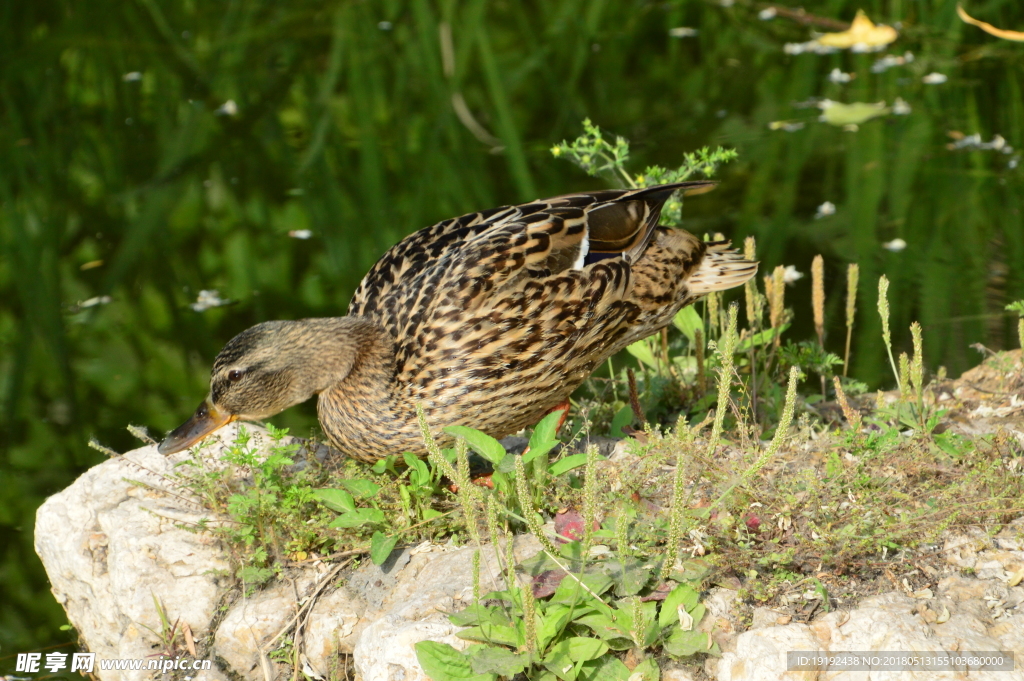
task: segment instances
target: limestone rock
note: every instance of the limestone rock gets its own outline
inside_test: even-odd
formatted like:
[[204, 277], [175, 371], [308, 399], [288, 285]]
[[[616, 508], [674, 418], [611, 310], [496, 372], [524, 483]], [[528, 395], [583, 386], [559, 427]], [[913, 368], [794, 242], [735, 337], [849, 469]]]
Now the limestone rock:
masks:
[[[415, 643], [429, 638], [465, 648], [446, 616], [473, 601], [472, 548], [427, 544], [396, 551], [383, 567], [364, 564], [346, 577], [329, 573], [330, 566], [318, 564], [288, 570], [287, 578], [230, 601], [229, 594], [238, 592], [222, 548], [210, 533], [188, 531], [209, 514], [176, 491], [170, 474], [187, 453], [166, 458], [147, 446], [95, 467], [39, 508], [35, 544], [50, 577], [53, 591], [82, 637], [83, 645], [101, 659], [124, 658], [144, 659], [159, 651], [161, 622], [154, 594], [169, 618], [188, 624], [202, 652], [219, 663], [215, 670], [191, 675], [199, 681], [260, 680], [282, 676], [268, 656], [303, 605], [300, 658], [307, 672], [326, 677], [338, 668], [339, 654], [351, 655], [356, 676], [362, 681], [427, 681], [415, 655]], [[1016, 521], [993, 537], [975, 531], [948, 538], [943, 549], [948, 564], [972, 569], [975, 575], [929, 575], [938, 581], [913, 595], [893, 593], [866, 599], [852, 610], [828, 613], [809, 623], [787, 623], [789, 616], [760, 607], [752, 611], [753, 630], [742, 631], [751, 613], [732, 589], [716, 588], [704, 596], [709, 615], [703, 623], [724, 652], [722, 658], [704, 659], [704, 672], [721, 681], [818, 678], [832, 681], [863, 678], [863, 673], [786, 672], [786, 651], [911, 650], [1011, 650], [1024, 661], [1024, 586], [1018, 576], [1024, 567], [1024, 521]], [[495, 551], [486, 547], [480, 558], [483, 591], [502, 587]], [[608, 474], [632, 465], [636, 458], [620, 443], [602, 464]], [[96, 671], [101, 681], [133, 681], [152, 678], [152, 671]], [[1024, 681], [1020, 664], [1015, 672], [971, 673], [972, 680]], [[683, 681], [695, 675], [697, 668], [670, 665], [663, 670], [665, 680]], [[533, 537], [518, 537], [515, 546], [517, 558], [523, 560], [540, 550]], [[203, 450], [209, 466], [222, 465], [223, 444]], [[237, 432], [231, 427], [222, 430], [221, 442], [231, 442]], [[931, 678], [935, 675], [907, 673], [899, 678]], [[266, 435], [258, 428], [248, 427], [257, 439]], [[227, 609], [218, 621], [218, 607]]]
[[[101, 658], [145, 658], [154, 653], [162, 625], [154, 598], [158, 598], [172, 622], [178, 618], [197, 634], [207, 631], [222, 588], [227, 583], [218, 576], [229, 570], [220, 547], [209, 533], [195, 533], [182, 528], [195, 526], [207, 513], [130, 480], [162, 488], [175, 460], [158, 454], [155, 447], [142, 448], [89, 469], [70, 487], [48, 499], [37, 511], [35, 546], [49, 576], [53, 593], [82, 637], [85, 646]], [[106, 672], [102, 678], [148, 679], [149, 671]]]
[[[459, 630], [448, 622], [446, 613], [461, 610], [473, 601], [472, 547], [446, 551], [441, 547], [431, 547], [442, 550], [422, 551], [412, 550], [409, 558], [401, 563], [394, 577], [394, 585], [375, 613], [368, 613], [366, 619], [371, 622], [362, 631], [354, 649], [355, 671], [363, 681], [428, 681], [416, 658], [414, 646], [417, 642], [429, 639], [450, 644], [460, 650], [468, 646], [468, 642], [453, 636]], [[504, 588], [494, 550], [488, 547], [481, 555], [481, 589], [482, 593]], [[539, 542], [531, 536], [516, 537], [514, 548], [517, 560], [523, 560], [540, 551]], [[380, 576], [386, 569], [370, 565], [363, 569], [369, 574]], [[375, 583], [381, 579], [369, 579]]]
[[[415, 643], [428, 638], [466, 647], [444, 613], [460, 610], [473, 599], [472, 549], [425, 544], [395, 552], [384, 566], [364, 565], [349, 576], [347, 585], [325, 584], [327, 565], [290, 570], [286, 579], [237, 598], [217, 622], [218, 608], [235, 585], [222, 547], [211, 533], [188, 531], [210, 515], [174, 488], [173, 467], [190, 457], [187, 452], [165, 458], [149, 445], [91, 468], [67, 489], [47, 500], [37, 513], [36, 547], [50, 578], [53, 592], [82, 636], [83, 646], [100, 659], [144, 659], [160, 652], [161, 621], [154, 595], [170, 620], [188, 625], [197, 641], [221, 667], [191, 676], [195, 680], [220, 681], [227, 677], [250, 680], [280, 677], [282, 669], [268, 657], [304, 603], [314, 599], [310, 612], [303, 614], [302, 661], [312, 672], [327, 677], [341, 654], [352, 654], [357, 675], [365, 681], [402, 678], [408, 681], [426, 679], [415, 657]], [[486, 591], [503, 588], [493, 547], [486, 547], [481, 559], [481, 587]], [[224, 449], [238, 434], [234, 424], [220, 431], [218, 441], [201, 453], [209, 467], [222, 467]], [[150, 671], [95, 670], [101, 681], [139, 681], [153, 677]], [[540, 550], [535, 539], [521, 536], [514, 545], [519, 561]], [[309, 453], [300, 450], [297, 467], [309, 455], [321, 458], [329, 452], [324, 447]], [[257, 445], [268, 436], [262, 428], [246, 426]]]
[[[809, 624], [792, 624], [746, 631], [737, 638], [734, 650], [725, 653], [714, 669], [718, 681], [767, 681], [771, 679], [828, 679], [832, 681], [850, 681], [865, 677], [865, 672], [835, 671], [819, 676], [817, 672], [787, 671], [786, 652], [796, 650], [815, 652], [878, 651], [936, 652], [1012, 650], [1019, 659], [1019, 647], [1024, 638], [1024, 613], [1015, 614], [994, 625], [972, 612], [973, 608], [962, 608], [947, 598], [942, 604], [944, 610], [956, 610], [940, 623], [934, 620], [930, 623], [922, 614], [929, 605], [897, 593], [890, 593], [865, 599], [855, 610], [829, 613]], [[1024, 681], [1024, 672], [1019, 666], [1013, 671], [993, 671], [971, 672], [970, 679]], [[936, 677], [936, 672], [908, 672], [890, 672], [906, 679], [930, 679]], [[977, 604], [978, 600], [966, 600], [965, 604]]]

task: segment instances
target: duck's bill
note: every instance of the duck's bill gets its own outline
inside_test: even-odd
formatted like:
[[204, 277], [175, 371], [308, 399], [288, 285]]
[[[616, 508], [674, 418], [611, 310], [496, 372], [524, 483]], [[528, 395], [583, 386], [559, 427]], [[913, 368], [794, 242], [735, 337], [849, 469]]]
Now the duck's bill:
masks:
[[175, 453], [191, 447], [213, 432], [236, 419], [234, 415], [223, 413], [219, 411], [206, 400], [202, 403], [191, 417], [183, 424], [171, 432], [157, 448], [160, 453], [166, 455]]

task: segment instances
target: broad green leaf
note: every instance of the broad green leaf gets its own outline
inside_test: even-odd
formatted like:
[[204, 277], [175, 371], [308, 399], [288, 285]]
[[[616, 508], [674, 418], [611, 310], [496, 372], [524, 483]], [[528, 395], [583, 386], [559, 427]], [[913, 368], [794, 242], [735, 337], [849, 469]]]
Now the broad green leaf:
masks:
[[529, 448], [521, 455], [523, 459], [523, 463], [527, 464], [534, 459], [540, 456], [548, 453], [558, 445], [561, 443], [557, 440], [547, 440], [549, 441], [538, 443], [535, 447], [532, 443]]
[[594, 613], [581, 617], [575, 618], [575, 622], [588, 627], [598, 636], [606, 641], [612, 639], [625, 638], [629, 638], [629, 631], [620, 626], [619, 622], [613, 620], [607, 615], [600, 613]]
[[671, 655], [675, 657], [684, 657], [693, 655], [697, 653], [707, 652], [709, 647], [709, 639], [708, 634], [696, 630], [686, 631], [676, 628], [672, 632], [668, 639], [664, 642], [664, 650]]
[[640, 592], [651, 578], [657, 568], [655, 559], [651, 558], [645, 559], [629, 558], [623, 561], [609, 561], [605, 563], [605, 567], [610, 573], [617, 585], [616, 594], [621, 597], [634, 595]]
[[502, 625], [506, 625], [510, 624], [508, 617], [501, 608], [493, 606], [488, 606], [481, 604], [472, 604], [460, 612], [452, 614], [448, 616], [449, 621], [457, 626], [464, 627], [477, 625], [483, 623]]
[[705, 560], [701, 558], [693, 558], [685, 561], [679, 570], [676, 570], [669, 574], [669, 578], [682, 583], [689, 582], [700, 582], [710, 575], [713, 570], [710, 564]]
[[498, 464], [507, 453], [498, 440], [478, 430], [464, 426], [447, 426], [443, 431], [454, 436], [464, 438], [471, 448], [493, 464]]
[[621, 660], [611, 655], [607, 655], [598, 659], [583, 663], [578, 679], [582, 681], [627, 681], [631, 675], [630, 671]]
[[559, 644], [548, 650], [541, 661], [542, 665], [551, 672], [564, 681], [575, 681], [576, 677], [576, 666], [569, 656], [566, 648]]
[[371, 549], [370, 554], [371, 560], [374, 565], [380, 565], [384, 563], [390, 555], [396, 544], [399, 538], [397, 535], [389, 537], [379, 531], [375, 531], [371, 539]]
[[466, 654], [469, 658], [473, 671], [480, 674], [491, 673], [510, 678], [526, 669], [529, 664], [529, 659], [527, 655], [514, 653], [506, 648], [486, 645], [475, 645], [466, 650]]
[[434, 509], [429, 508], [422, 511], [421, 516], [424, 521], [426, 521], [441, 517], [445, 514]]
[[678, 613], [677, 609], [681, 604], [688, 613], [699, 603], [699, 595], [689, 584], [681, 584], [671, 591], [662, 603], [659, 615], [659, 626], [664, 627], [675, 624], [679, 621]]
[[660, 362], [657, 360], [652, 346], [648, 339], [643, 339], [630, 345], [626, 348], [629, 353], [648, 366], [657, 370], [660, 366]]
[[[656, 603], [651, 601], [641, 603], [641, 610], [647, 626], [643, 634], [643, 639], [640, 643], [646, 646], [654, 642], [661, 630], [657, 621]], [[629, 633], [627, 634], [631, 639], [633, 626], [632, 605], [632, 599], [622, 599], [616, 602], [616, 626]]]
[[537, 627], [538, 649], [544, 650], [552, 640], [562, 632], [570, 615], [570, 609], [567, 605], [556, 604], [554, 605], [549, 605], [544, 613], [540, 618], [539, 626]]
[[529, 442], [530, 448], [552, 441], [557, 442], [557, 429], [558, 423], [564, 413], [560, 410], [556, 410], [548, 414], [535, 426]]
[[617, 411], [612, 420], [610, 431], [611, 437], [625, 437], [625, 433], [622, 432], [622, 428], [631, 424], [634, 420], [634, 415], [630, 405], [626, 405]]
[[696, 343], [696, 331], [700, 330], [705, 341], [707, 340], [701, 316], [692, 306], [687, 306], [678, 311], [673, 319], [674, 326], [686, 335], [691, 344]]
[[383, 512], [377, 509], [367, 508], [359, 508], [346, 512], [330, 523], [329, 527], [334, 528], [353, 528], [368, 524], [382, 524], [385, 518]]
[[549, 473], [556, 477], [568, 471], [586, 464], [587, 455], [584, 453], [580, 453], [563, 458], [557, 461], [549, 467]]
[[605, 654], [609, 649], [608, 645], [599, 639], [588, 637], [571, 637], [558, 644], [567, 646], [569, 658], [575, 661], [584, 661], [596, 659]]
[[474, 672], [468, 656], [448, 644], [431, 641], [419, 641], [415, 646], [417, 658], [422, 668], [433, 681], [492, 681], [496, 677], [492, 674], [479, 674]]
[[[501, 461], [494, 466], [494, 471], [507, 474], [515, 471], [515, 455], [511, 454], [506, 454]], [[527, 455], [532, 453], [532, 449], [531, 452], [524, 453], [523, 458], [524, 463], [528, 463], [529, 459]], [[542, 453], [538, 451], [537, 454]]]
[[[578, 614], [582, 614], [580, 610], [581, 604], [586, 603], [589, 608], [593, 603], [593, 597], [582, 588], [572, 576], [567, 576], [559, 585], [549, 602], [570, 604], [575, 600], [577, 604], [576, 609]], [[574, 573], [575, 577], [579, 578], [590, 591], [599, 595], [605, 592], [615, 581], [604, 570], [590, 569], [582, 574]]]
[[706, 612], [706, 608], [703, 604], [699, 603], [692, 609], [687, 612], [693, 618], [694, 627], [697, 627], [703, 619]]
[[373, 497], [380, 491], [381, 487], [371, 481], [359, 479], [351, 479], [347, 480], [341, 480], [339, 483], [355, 497], [364, 499]]
[[[404, 462], [411, 470], [410, 477], [410, 481], [420, 484], [427, 484], [430, 480], [430, 475], [428, 467], [422, 460], [411, 453], [407, 452], [403, 455]], [[414, 475], [417, 478], [414, 480]]]
[[352, 495], [346, 491], [338, 489], [318, 489], [313, 491], [315, 497], [330, 509], [339, 512], [351, 511], [355, 509], [355, 503]]
[[482, 622], [477, 626], [462, 630], [456, 633], [457, 637], [467, 640], [478, 641], [488, 643], [495, 643], [512, 647], [516, 647], [520, 644], [518, 632], [513, 627]]
[[640, 662], [632, 671], [629, 678], [634, 681], [659, 681], [660, 677], [660, 670], [655, 658], [647, 658]]

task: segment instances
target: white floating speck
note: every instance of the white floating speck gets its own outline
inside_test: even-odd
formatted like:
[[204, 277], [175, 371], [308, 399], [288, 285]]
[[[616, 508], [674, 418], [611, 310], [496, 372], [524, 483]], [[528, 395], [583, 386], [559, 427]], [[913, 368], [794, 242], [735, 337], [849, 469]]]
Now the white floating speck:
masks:
[[850, 82], [856, 75], [852, 73], [844, 73], [838, 68], [834, 68], [830, 73], [828, 78], [833, 83], [841, 84]]
[[228, 100], [215, 111], [215, 114], [233, 116], [238, 113], [238, 108], [234, 100]]
[[380, 21], [377, 25], [378, 29], [384, 31], [389, 31], [393, 28], [393, 24], [388, 21]]
[[202, 312], [208, 309], [229, 304], [230, 300], [220, 298], [218, 290], [201, 290], [195, 303], [190, 304], [191, 309], [197, 312]]
[[91, 298], [77, 303], [77, 309], [84, 309], [106, 304], [110, 303], [112, 300], [111, 296], [105, 295]]
[[815, 40], [804, 43], [786, 43], [784, 46], [784, 51], [786, 54], [797, 55], [805, 53], [810, 53], [822, 55], [838, 52], [839, 49], [824, 45]]
[[898, 97], [893, 104], [892, 109], [893, 114], [898, 115], [907, 115], [911, 113], [912, 109], [908, 103], [900, 97]]
[[831, 201], [826, 201], [818, 207], [815, 215], [815, 219], [819, 219], [828, 216], [834, 215], [836, 211], [836, 207]]
[[784, 282], [787, 284], [792, 284], [805, 276], [803, 273], [798, 271], [794, 265], [785, 266], [783, 277]]
[[299, 230], [292, 230], [288, 232], [288, 236], [293, 238], [306, 240], [312, 237], [312, 231], [307, 229], [301, 229]]
[[903, 250], [907, 247], [907, 243], [901, 238], [897, 238], [888, 242], [884, 242], [881, 246], [885, 249], [892, 252], [899, 252]]
[[694, 37], [698, 35], [698, 30], [690, 27], [677, 27], [669, 30], [669, 36], [676, 38], [681, 38]]
[[948, 78], [946, 75], [937, 72], [933, 72], [922, 77], [922, 83], [927, 84], [941, 84], [947, 82]]
[[906, 51], [903, 56], [887, 55], [874, 63], [871, 69], [873, 73], [880, 73], [885, 71], [892, 67], [904, 65], [914, 62], [914, 56], [910, 51]]
[[775, 7], [769, 7], [760, 11], [758, 14], [759, 19], [765, 21], [773, 19], [777, 16], [777, 11]]
[[985, 150], [992, 150], [1007, 154], [1013, 153], [1013, 147], [1009, 145], [1001, 135], [995, 134], [990, 142], [983, 142], [980, 133], [976, 133], [961, 138], [946, 146], [952, 150], [972, 149]]
[[137, 82], [142, 80], [142, 73], [138, 71], [133, 71], [123, 74], [122, 78], [124, 82]]

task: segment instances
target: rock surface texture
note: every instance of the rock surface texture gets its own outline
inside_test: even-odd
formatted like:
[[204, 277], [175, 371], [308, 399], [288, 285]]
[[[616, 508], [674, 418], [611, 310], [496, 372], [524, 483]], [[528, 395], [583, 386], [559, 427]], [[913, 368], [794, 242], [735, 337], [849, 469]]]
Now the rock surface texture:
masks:
[[[430, 639], [466, 647], [444, 615], [473, 601], [472, 549], [425, 544], [396, 551], [382, 567], [365, 564], [345, 574], [339, 566], [310, 560], [254, 594], [238, 588], [219, 541], [199, 524], [208, 515], [176, 487], [171, 473], [189, 454], [166, 458], [149, 445], [87, 470], [72, 486], [48, 500], [37, 512], [36, 547], [49, 575], [53, 592], [80, 633], [83, 647], [101, 659], [148, 659], [168, 650], [161, 608], [182, 639], [193, 640], [200, 659], [214, 660], [213, 670], [189, 674], [188, 678], [213, 681], [285, 678], [286, 669], [269, 656], [297, 631], [292, 658], [310, 678], [342, 678], [349, 672], [362, 681], [427, 681], [414, 653], [415, 642]], [[662, 678], [680, 681], [711, 678], [723, 681], [898, 679], [983, 679], [1024, 681], [1024, 519], [1018, 519], [993, 536], [980, 531], [948, 537], [943, 546], [930, 548], [933, 565], [921, 564], [929, 586], [916, 591], [891, 579], [894, 591], [865, 598], [855, 604], [810, 608], [809, 621], [794, 621], [792, 614], [744, 605], [736, 590], [717, 586], [703, 596], [708, 614], [699, 625], [719, 643], [723, 656], [705, 659], [702, 667], [665, 661]], [[785, 652], [790, 651], [1010, 651], [1018, 660], [1015, 671], [957, 673], [917, 672], [787, 672]], [[997, 424], [1024, 444], [1024, 405], [1014, 396], [995, 406], [969, 404], [969, 395], [962, 400], [977, 418], [1003, 419]], [[635, 466], [627, 447], [605, 445], [604, 475]], [[500, 588], [494, 551], [485, 550], [481, 557], [482, 590]], [[154, 679], [154, 672], [95, 670], [102, 681]], [[516, 556], [521, 561], [540, 550], [533, 537], [516, 539]], [[202, 450], [208, 466], [222, 465], [223, 443]], [[968, 375], [981, 391], [988, 380], [979, 370]], [[233, 441], [237, 431], [232, 427], [223, 429], [220, 443]], [[822, 597], [811, 590], [793, 597], [809, 602]], [[322, 457], [328, 452], [322, 448], [304, 455]]]
[[[283, 668], [268, 657], [305, 604], [314, 597], [313, 607], [301, 614], [304, 625], [301, 663], [305, 672], [325, 678], [338, 671], [339, 654], [351, 655], [356, 675], [364, 681], [427, 681], [412, 649], [416, 642], [430, 638], [464, 648], [444, 613], [460, 609], [473, 598], [472, 549], [426, 544], [396, 552], [384, 566], [364, 565], [350, 574], [342, 587], [328, 564], [313, 564], [258, 592], [227, 601], [235, 586], [221, 545], [210, 533], [189, 531], [209, 514], [175, 492], [171, 472], [189, 453], [165, 458], [149, 445], [91, 468], [67, 489], [47, 500], [37, 513], [36, 548], [50, 577], [52, 590], [80, 634], [83, 647], [101, 659], [151, 659], [165, 648], [158, 634], [163, 628], [154, 599], [158, 599], [170, 621], [189, 628], [203, 657], [214, 660], [214, 670], [190, 674], [196, 680], [283, 678]], [[483, 590], [498, 588], [495, 552], [485, 550], [480, 564]], [[99, 679], [133, 681], [153, 678], [152, 671], [96, 670]], [[539, 544], [529, 536], [516, 539], [515, 554], [520, 561], [539, 551]], [[202, 455], [214, 463], [223, 455], [223, 443], [204, 449]], [[237, 431], [232, 427], [222, 429], [221, 442], [232, 442]]]

